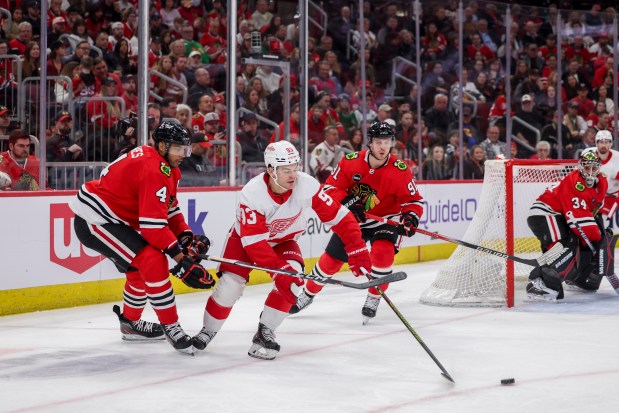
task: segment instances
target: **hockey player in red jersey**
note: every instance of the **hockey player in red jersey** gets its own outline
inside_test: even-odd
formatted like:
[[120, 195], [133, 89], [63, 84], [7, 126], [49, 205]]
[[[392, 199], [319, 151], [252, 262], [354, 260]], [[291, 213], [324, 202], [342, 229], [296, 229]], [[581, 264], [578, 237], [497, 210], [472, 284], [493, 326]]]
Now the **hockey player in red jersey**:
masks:
[[[228, 233], [223, 255], [227, 259], [254, 263], [258, 266], [302, 272], [305, 265], [297, 240], [306, 228], [307, 218], [304, 212], [311, 207], [320, 219], [342, 237], [352, 272], [358, 276], [371, 269], [370, 256], [358, 226], [352, 214], [320, 189], [320, 185], [316, 179], [300, 171], [300, 155], [289, 141], [279, 141], [267, 145], [264, 156], [267, 171], [255, 177], [246, 184], [241, 191], [235, 223]], [[295, 293], [303, 284], [301, 279], [279, 274], [270, 274], [274, 281], [274, 286], [266, 299], [257, 330], [248, 354], [253, 357], [263, 359], [274, 359], [281, 347], [276, 341], [274, 332], [288, 314], [297, 297]], [[205, 307], [203, 328], [194, 338], [194, 348], [204, 349], [221, 328], [228, 317], [235, 303], [240, 297], [249, 278], [250, 269], [230, 264], [220, 264], [218, 270], [219, 280]]]
[[[375, 276], [384, 276], [391, 273], [395, 255], [398, 251], [401, 235], [412, 236], [418, 224], [423, 212], [423, 199], [416, 186], [411, 170], [400, 160], [390, 153], [395, 141], [393, 129], [385, 122], [374, 122], [368, 130], [368, 149], [346, 155], [326, 181], [324, 193], [329, 195], [336, 201], [345, 205], [352, 211], [360, 225], [364, 240], [371, 242], [372, 272]], [[334, 233], [323, 255], [322, 254], [312, 273], [330, 277], [334, 275], [348, 259], [339, 235]], [[312, 302], [315, 295], [323, 288], [324, 284], [308, 280], [291, 313], [295, 313], [306, 307]], [[362, 311], [365, 323], [375, 316], [380, 300], [380, 296], [376, 288], [370, 288]], [[370, 211], [375, 215], [400, 221], [401, 225], [397, 227], [366, 219], [365, 211]], [[387, 285], [381, 285], [383, 291], [387, 290]]]
[[[114, 306], [114, 311], [119, 317], [121, 331], [125, 340], [167, 339], [177, 351], [193, 354], [192, 338], [179, 325], [174, 293], [169, 277], [167, 254], [178, 263], [170, 272], [192, 288], [210, 288], [214, 283], [212, 277], [188, 253], [190, 248], [201, 253], [207, 253], [210, 243], [206, 235], [193, 235], [178, 206], [177, 189], [181, 174], [178, 168], [181, 161], [191, 153], [191, 142], [187, 131], [176, 123], [162, 122], [153, 133], [155, 147], [140, 146], [122, 155], [102, 171], [101, 179], [85, 183], [69, 205], [76, 215], [74, 225], [77, 236], [85, 246], [97, 251], [114, 262], [119, 271], [126, 273], [122, 314], [118, 306]], [[152, 306], [161, 325], [141, 320], [141, 315], [148, 300]]]
[[[564, 297], [562, 282], [573, 280], [583, 273], [589, 274], [593, 268], [598, 268], [602, 277], [609, 268], [608, 255], [603, 244], [604, 238], [604, 229], [601, 218], [597, 213], [603, 204], [608, 185], [606, 177], [600, 173], [601, 163], [599, 156], [593, 151], [586, 151], [581, 154], [577, 170], [572, 171], [559, 183], [548, 188], [532, 205], [527, 222], [530, 229], [540, 241], [544, 252], [559, 242], [564, 248], [562, 253], [552, 262], [532, 270], [529, 276], [529, 282], [526, 289], [529, 300], [543, 300], [553, 302]], [[591, 243], [596, 252], [592, 253], [587, 245]]]

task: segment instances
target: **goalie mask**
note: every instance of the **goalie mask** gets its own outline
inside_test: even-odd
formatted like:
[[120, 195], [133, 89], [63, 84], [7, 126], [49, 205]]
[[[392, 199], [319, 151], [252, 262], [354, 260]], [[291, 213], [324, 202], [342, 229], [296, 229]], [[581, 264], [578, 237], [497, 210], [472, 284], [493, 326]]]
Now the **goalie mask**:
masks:
[[601, 161], [598, 155], [593, 151], [584, 151], [581, 155], [578, 162], [578, 169], [580, 174], [585, 181], [586, 185], [590, 188], [594, 186], [597, 180], [597, 177], [600, 172], [601, 165]]

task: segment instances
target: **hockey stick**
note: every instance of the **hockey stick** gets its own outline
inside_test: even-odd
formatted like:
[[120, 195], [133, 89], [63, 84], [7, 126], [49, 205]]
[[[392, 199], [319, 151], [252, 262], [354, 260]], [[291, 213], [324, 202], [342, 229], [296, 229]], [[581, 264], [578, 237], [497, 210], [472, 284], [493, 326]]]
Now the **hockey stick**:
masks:
[[339, 285], [350, 288], [359, 289], [366, 289], [377, 286], [382, 284], [394, 282], [403, 280], [407, 278], [406, 272], [395, 272], [386, 276], [374, 279], [367, 282], [357, 283], [349, 282], [322, 276], [315, 274], [306, 274], [302, 272], [298, 272], [264, 267], [241, 261], [223, 258], [205, 254], [196, 254], [197, 258], [253, 269], [296, 277], [297, 278], [312, 280], [320, 283], [327, 284]]
[[[502, 258], [512, 260], [512, 261], [536, 267], [538, 267], [552, 262], [559, 257], [564, 248], [560, 243], [555, 244], [555, 245], [539, 257], [534, 259], [530, 259], [522, 258], [481, 246], [426, 230], [417, 227], [412, 230], [415, 232], [426, 235], [431, 237], [460, 245]], [[366, 217], [377, 221], [396, 226], [402, 225], [395, 221], [368, 213], [366, 213]]]
[[[451, 382], [455, 383], [454, 379], [451, 376], [442, 365], [432, 352], [397, 308], [393, 302], [389, 299], [382, 289], [377, 286], [375, 287], [381, 296], [390, 307], [400, 320], [405, 326], [435, 363], [441, 370], [443, 376]], [[367, 272], [366, 275], [369, 280], [375, 280]]]
[[[569, 219], [569, 222], [573, 224], [578, 231], [581, 237], [585, 242], [593, 254], [597, 254], [597, 251], [591, 242], [586, 234], [582, 229], [578, 223], [573, 218], [573, 214], [570, 210], [566, 214]], [[619, 277], [614, 273], [606, 276], [609, 282], [615, 291], [619, 294]]]

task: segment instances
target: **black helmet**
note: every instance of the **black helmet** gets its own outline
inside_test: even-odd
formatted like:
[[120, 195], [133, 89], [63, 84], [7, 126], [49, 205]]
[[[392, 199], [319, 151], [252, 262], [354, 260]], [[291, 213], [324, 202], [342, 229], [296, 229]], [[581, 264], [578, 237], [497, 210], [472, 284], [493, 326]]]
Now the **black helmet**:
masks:
[[191, 143], [191, 139], [189, 134], [186, 129], [182, 127], [179, 123], [168, 121], [164, 121], [153, 131], [153, 139], [156, 143], [160, 141], [169, 144], [176, 144], [189, 146]]
[[395, 139], [393, 130], [389, 124], [385, 122], [376, 121], [371, 124], [367, 131], [368, 139], [370, 143], [373, 138], [388, 138]]

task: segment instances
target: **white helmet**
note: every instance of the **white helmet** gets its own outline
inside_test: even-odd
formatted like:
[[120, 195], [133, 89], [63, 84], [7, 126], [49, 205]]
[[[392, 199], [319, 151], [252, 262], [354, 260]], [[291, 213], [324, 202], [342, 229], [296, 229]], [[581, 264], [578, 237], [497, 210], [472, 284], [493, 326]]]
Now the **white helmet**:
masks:
[[607, 130], [601, 130], [596, 133], [595, 141], [597, 142], [603, 140], [608, 140], [612, 142], [613, 140], [613, 138], [611, 132]]
[[300, 164], [301, 160], [299, 153], [292, 143], [282, 140], [269, 144], [266, 148], [264, 157], [266, 166], [276, 168], [279, 166], [285, 166], [289, 165]]

